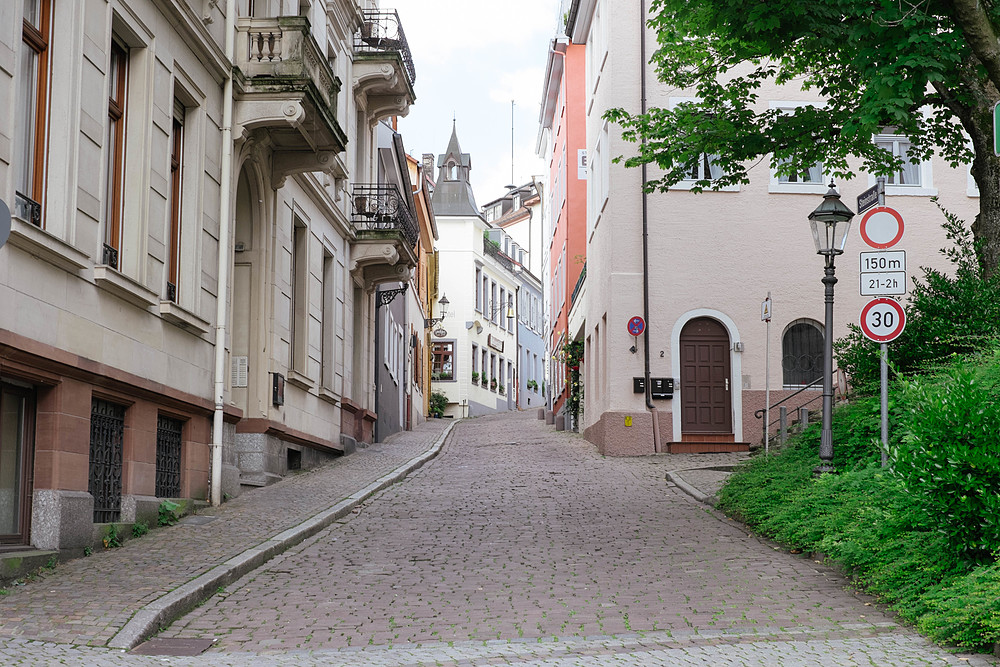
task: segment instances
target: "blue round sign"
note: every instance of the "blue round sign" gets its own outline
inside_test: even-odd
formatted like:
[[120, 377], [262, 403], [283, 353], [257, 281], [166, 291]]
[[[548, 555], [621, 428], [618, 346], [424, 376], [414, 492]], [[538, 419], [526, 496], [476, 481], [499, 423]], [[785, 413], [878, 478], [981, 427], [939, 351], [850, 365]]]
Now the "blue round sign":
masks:
[[627, 328], [629, 333], [634, 336], [639, 336], [645, 331], [645, 322], [643, 318], [639, 316], [634, 316], [628, 321]]

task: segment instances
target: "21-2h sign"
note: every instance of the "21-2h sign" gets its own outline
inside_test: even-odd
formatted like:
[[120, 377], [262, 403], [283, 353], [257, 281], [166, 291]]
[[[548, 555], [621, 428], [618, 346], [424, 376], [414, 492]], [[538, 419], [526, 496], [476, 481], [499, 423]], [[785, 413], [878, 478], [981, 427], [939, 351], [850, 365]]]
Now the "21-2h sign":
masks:
[[860, 316], [860, 327], [864, 335], [870, 340], [880, 343], [887, 343], [899, 337], [905, 328], [906, 321], [905, 312], [900, 304], [891, 298], [876, 298], [867, 303], [862, 309]]

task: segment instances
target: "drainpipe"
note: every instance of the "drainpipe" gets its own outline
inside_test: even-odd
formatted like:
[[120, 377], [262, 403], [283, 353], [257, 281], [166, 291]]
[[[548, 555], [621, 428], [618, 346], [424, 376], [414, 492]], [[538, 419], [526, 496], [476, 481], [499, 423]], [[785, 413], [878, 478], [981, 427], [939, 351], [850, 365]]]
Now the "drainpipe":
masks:
[[[647, 178], [647, 166], [644, 162], [641, 167], [641, 172], [643, 189], [642, 194], [643, 283], [643, 315], [646, 325], [643, 333], [645, 393], [646, 408], [651, 412], [653, 427], [654, 453], [661, 453], [662, 449], [659, 428], [657, 407], [651, 401], [650, 342], [649, 276], [648, 219], [648, 194], [645, 189]], [[646, 68], [647, 64], [646, 47], [645, 0], [639, 0], [640, 10], [640, 42], [641, 114], [646, 114]]]
[[222, 502], [222, 485], [225, 372], [225, 352], [230, 252], [232, 248], [230, 225], [230, 202], [232, 194], [232, 166], [233, 154], [232, 123], [234, 99], [232, 70], [235, 50], [236, 10], [236, 0], [227, 0], [225, 26], [225, 58], [228, 69], [224, 83], [223, 101], [221, 171], [220, 184], [220, 217], [217, 302], [215, 332], [215, 366], [213, 431], [211, 447], [211, 476], [210, 485], [212, 505], [217, 506]]

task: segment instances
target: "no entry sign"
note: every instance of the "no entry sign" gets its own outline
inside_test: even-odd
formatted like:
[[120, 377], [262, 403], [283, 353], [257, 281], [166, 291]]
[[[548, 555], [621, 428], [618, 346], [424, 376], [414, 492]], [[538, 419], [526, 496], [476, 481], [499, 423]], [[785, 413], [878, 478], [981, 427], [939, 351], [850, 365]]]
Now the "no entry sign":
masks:
[[903, 331], [905, 327], [905, 313], [901, 305], [893, 299], [887, 298], [878, 298], [871, 301], [863, 307], [860, 316], [860, 327], [864, 335], [873, 342], [886, 343], [896, 339]]
[[863, 217], [860, 224], [860, 233], [863, 241], [869, 246], [876, 249], [886, 249], [896, 245], [903, 236], [904, 224], [902, 216], [894, 209], [884, 206], [879, 206], [868, 211]]

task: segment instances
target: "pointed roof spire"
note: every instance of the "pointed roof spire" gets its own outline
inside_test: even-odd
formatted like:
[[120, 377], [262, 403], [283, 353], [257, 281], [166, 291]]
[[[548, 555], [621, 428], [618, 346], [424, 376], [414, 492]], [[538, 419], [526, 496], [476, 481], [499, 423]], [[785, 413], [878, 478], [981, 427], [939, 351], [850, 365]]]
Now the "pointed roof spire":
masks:
[[440, 155], [437, 164], [439, 170], [437, 184], [432, 201], [434, 207], [435, 215], [478, 216], [479, 212], [469, 179], [471, 168], [471, 155], [462, 152], [457, 135], [457, 122], [453, 117], [453, 129], [446, 152]]

